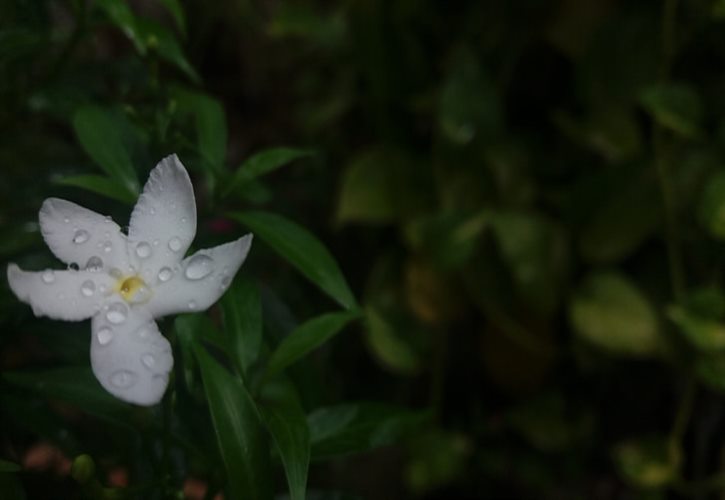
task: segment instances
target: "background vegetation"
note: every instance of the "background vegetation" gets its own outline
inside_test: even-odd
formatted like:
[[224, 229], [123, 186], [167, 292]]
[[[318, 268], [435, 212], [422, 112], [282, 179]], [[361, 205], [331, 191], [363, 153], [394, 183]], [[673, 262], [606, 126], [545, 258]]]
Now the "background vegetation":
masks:
[[164, 320], [160, 326], [174, 346], [175, 376], [162, 406], [145, 410], [121, 403], [103, 392], [89, 371], [89, 326], [37, 319], [3, 284], [0, 288], [0, 487], [2, 498], [282, 498], [515, 498], [548, 499], [721, 498], [725, 487], [723, 432], [725, 420], [725, 251], [725, 3], [721, 0], [534, 0], [437, 2], [433, 0], [264, 1], [138, 0], [0, 0], [0, 260], [32, 269], [57, 266], [38, 231], [37, 211], [45, 197], [60, 196], [113, 216], [122, 226], [149, 170], [162, 157], [176, 151], [191, 172], [198, 198], [200, 248], [254, 231], [255, 244], [233, 287], [210, 312]]

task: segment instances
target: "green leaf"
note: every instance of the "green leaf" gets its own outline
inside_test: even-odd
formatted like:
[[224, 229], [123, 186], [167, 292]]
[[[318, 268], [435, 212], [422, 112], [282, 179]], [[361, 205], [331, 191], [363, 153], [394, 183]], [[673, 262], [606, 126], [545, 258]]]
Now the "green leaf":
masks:
[[706, 351], [722, 350], [725, 349], [725, 324], [719, 320], [703, 317], [683, 307], [673, 306], [667, 309], [668, 316], [679, 328], [679, 330], [692, 345], [701, 350]]
[[17, 472], [23, 469], [16, 463], [0, 459], [0, 473], [8, 473]]
[[119, 129], [123, 127], [118, 122], [118, 118], [106, 110], [96, 106], [88, 105], [77, 110], [73, 117], [73, 126], [79, 141], [86, 152], [110, 177], [114, 179], [135, 199], [139, 191], [139, 185], [130, 155], [119, 134]]
[[0, 474], [0, 490], [3, 495], [3, 500], [26, 500], [27, 496], [22, 484], [22, 483], [16, 474]]
[[464, 49], [454, 54], [452, 67], [442, 88], [438, 111], [440, 128], [446, 137], [454, 143], [467, 144], [476, 137], [489, 137], [499, 129], [501, 121], [500, 100], [496, 89], [488, 75], [481, 68], [474, 53], [470, 50]]
[[639, 179], [622, 178], [610, 195], [597, 209], [580, 235], [579, 247], [584, 258], [593, 262], [613, 262], [627, 257], [635, 251], [657, 230], [660, 220], [660, 194], [653, 183], [644, 183]]
[[420, 213], [430, 205], [431, 196], [427, 177], [421, 173], [426, 170], [413, 161], [406, 152], [384, 147], [375, 147], [355, 157], [346, 167], [343, 173], [336, 218], [341, 223], [351, 222], [373, 224], [387, 224], [407, 219]]
[[725, 354], [720, 351], [715, 353], [702, 353], [697, 356], [694, 364], [695, 372], [700, 380], [710, 387], [722, 392], [725, 391]]
[[130, 418], [133, 407], [117, 399], [103, 389], [98, 382], [89, 367], [65, 367], [47, 370], [27, 372], [5, 372], [2, 377], [6, 381], [14, 386], [26, 389], [43, 397], [62, 400], [72, 404], [88, 413], [123, 426], [129, 426]]
[[678, 478], [679, 470], [682, 460], [681, 451], [673, 441], [664, 437], [654, 436], [625, 442], [617, 445], [613, 451], [614, 461], [621, 475], [627, 480], [635, 485], [646, 488], [659, 488], [665, 486]]
[[272, 498], [269, 452], [264, 438], [257, 408], [252, 398], [241, 380], [234, 376], [207, 352], [201, 344], [197, 343], [194, 348], [200, 368], [219, 448], [227, 474], [228, 486], [232, 498], [238, 500], [249, 498], [263, 500]]
[[520, 296], [537, 311], [548, 314], [554, 313], [559, 303], [568, 262], [568, 247], [566, 237], [561, 227], [554, 221], [535, 213], [501, 211], [490, 214], [490, 221], [502, 255], [509, 269]]
[[187, 31], [186, 20], [184, 10], [179, 0], [160, 0], [163, 4], [172, 15], [179, 29], [182, 34], [186, 35]]
[[725, 171], [721, 169], [712, 174], [704, 184], [704, 189], [699, 201], [697, 213], [700, 222], [708, 231], [711, 235], [719, 240], [725, 240]]
[[379, 447], [393, 444], [404, 437], [415, 433], [430, 420], [430, 413], [426, 411], [413, 411], [408, 409], [377, 403], [349, 403], [330, 407], [319, 408], [308, 416], [313, 458], [318, 460], [336, 456], [366, 451]]
[[237, 188], [257, 178], [273, 171], [295, 160], [302, 158], [311, 156], [313, 152], [309, 150], [282, 147], [263, 151], [256, 154], [241, 164], [236, 171], [232, 179], [226, 188], [223, 194], [226, 196]]
[[141, 35], [148, 51], [155, 51], [160, 57], [178, 68], [194, 83], [200, 83], [201, 79], [197, 72], [187, 59], [178, 41], [173, 33], [166, 27], [151, 19], [145, 18], [137, 18], [136, 21], [137, 30]]
[[330, 339], [352, 320], [360, 316], [358, 312], [337, 312], [322, 315], [309, 320], [298, 327], [285, 338], [271, 355], [267, 369], [270, 375], [281, 371]]
[[263, 395], [265, 402], [261, 409], [264, 422], [271, 434], [283, 463], [289, 487], [291, 500], [305, 500], [307, 479], [311, 453], [310, 436], [306, 415], [292, 386], [288, 384], [267, 384]]
[[238, 276], [232, 285], [226, 292], [221, 302], [224, 324], [227, 334], [231, 336], [230, 340], [236, 361], [243, 373], [248, 374], [251, 367], [258, 359], [262, 343], [262, 310], [260, 296], [257, 285], [244, 276]]
[[413, 347], [397, 334], [395, 327], [383, 313], [374, 307], [365, 307], [366, 339], [370, 348], [379, 360], [386, 366], [396, 372], [409, 375], [417, 373], [421, 366], [420, 356]]
[[570, 320], [576, 333], [598, 347], [617, 353], [634, 356], [647, 356], [657, 352], [660, 341], [660, 336], [656, 314], [651, 304], [637, 287], [627, 277], [613, 273], [599, 273], [588, 276], [570, 303], [569, 310]]
[[329, 252], [316, 237], [302, 227], [279, 215], [261, 211], [251, 212], [231, 213], [230, 217], [244, 224], [257, 236], [264, 240], [269, 246], [290, 263], [322, 290], [344, 307], [348, 309], [353, 309], [358, 305], [337, 263]]
[[172, 90], [178, 100], [180, 108], [192, 114], [194, 118], [199, 151], [206, 167], [212, 170], [218, 171], [222, 169], [225, 161], [228, 136], [225, 112], [219, 101], [207, 95], [177, 87]]
[[105, 11], [110, 20], [114, 24], [131, 40], [139, 54], [145, 55], [146, 51], [146, 42], [142, 33], [139, 29], [136, 18], [134, 14], [125, 0], [98, 0], [94, 3]]
[[88, 174], [90, 175], [80, 175], [60, 177], [52, 179], [56, 183], [62, 185], [78, 187], [103, 196], [128, 204], [134, 204], [136, 201], [136, 196], [125, 189], [121, 189], [119, 184], [112, 179], [99, 175]]
[[659, 124], [685, 137], [692, 138], [700, 135], [703, 112], [702, 103], [699, 96], [694, 89], [687, 85], [674, 83], [652, 85], [641, 94], [640, 102]]

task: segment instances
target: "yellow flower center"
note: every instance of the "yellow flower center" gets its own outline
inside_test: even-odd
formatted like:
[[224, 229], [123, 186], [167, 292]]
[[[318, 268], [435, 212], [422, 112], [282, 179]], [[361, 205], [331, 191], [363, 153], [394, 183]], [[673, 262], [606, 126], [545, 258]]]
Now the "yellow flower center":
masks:
[[124, 276], [118, 277], [114, 288], [116, 292], [120, 294], [125, 301], [131, 303], [143, 303], [149, 300], [152, 294], [151, 291], [142, 278], [136, 275], [131, 276]]

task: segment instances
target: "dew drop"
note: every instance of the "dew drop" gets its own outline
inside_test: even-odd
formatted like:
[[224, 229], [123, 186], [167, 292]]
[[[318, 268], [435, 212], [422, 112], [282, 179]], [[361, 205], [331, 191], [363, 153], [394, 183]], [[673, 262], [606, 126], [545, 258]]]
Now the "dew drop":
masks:
[[174, 237], [169, 240], [168, 245], [170, 249], [174, 252], [176, 252], [180, 250], [182, 246], [181, 241], [178, 237]]
[[156, 212], [155, 208], [151, 207], [149, 211], [150, 215], [155, 215], [156, 213]]
[[156, 361], [155, 357], [151, 354], [149, 353], [145, 353], [147, 354], [142, 355], [141, 360], [144, 365], [148, 368], [152, 368], [154, 365]]
[[67, 223], [66, 224], [70, 222], [70, 219], [68, 217], [64, 217], [63, 221], [65, 222], [63, 223]]
[[189, 301], [188, 304], [188, 309], [191, 310], [195, 310], [197, 307], [197, 305], [195, 301]]
[[103, 251], [106, 253], [110, 253], [112, 250], [112, 243], [109, 241], [107, 241], [103, 243]]
[[41, 277], [43, 282], [47, 284], [52, 284], [55, 280], [55, 276], [53, 271], [51, 270], [46, 270], [42, 275]]
[[203, 254], [199, 254], [192, 257], [191, 258], [186, 266], [185, 273], [186, 278], [193, 280], [199, 280], [209, 275], [213, 271], [214, 263], [212, 258]]
[[136, 254], [141, 258], [147, 258], [151, 255], [152, 251], [151, 246], [146, 242], [140, 242], [136, 247]]
[[87, 261], [85, 269], [89, 271], [95, 272], [101, 270], [103, 266], [103, 262], [101, 258], [97, 256], [92, 256]]
[[95, 286], [94, 282], [90, 280], [87, 280], [82, 283], [81, 288], [81, 292], [83, 296], [88, 297], [92, 296], [94, 294], [95, 290]]
[[87, 231], [83, 230], [77, 230], [74, 235], [73, 238], [73, 243], [78, 244], [82, 244], [89, 240], [90, 235]]
[[114, 324], [118, 324], [122, 323], [126, 320], [127, 314], [127, 309], [125, 305], [121, 303], [116, 303], [111, 305], [106, 313], [106, 317], [108, 321]]
[[104, 327], [99, 330], [96, 334], [97, 340], [100, 345], [106, 345], [110, 343], [113, 338], [113, 333], [110, 328]]
[[229, 276], [226, 276], [222, 278], [221, 283], [221, 287], [222, 289], [226, 289], [229, 286], [231, 279]]
[[181, 223], [184, 224], [188, 221], [187, 220], [186, 217], [182, 217], [181, 219]]
[[137, 332], [137, 336], [142, 339], [147, 339], [150, 335], [150, 331], [146, 326], [142, 326]]
[[116, 372], [112, 375], [110, 380], [112, 385], [118, 388], [122, 389], [131, 387], [136, 381], [137, 375], [132, 372], [125, 370], [121, 370]]
[[158, 277], [159, 281], [164, 282], [165, 282], [172, 278], [173, 272], [169, 267], [164, 267], [159, 270]]
[[99, 291], [101, 294], [105, 294], [107, 290], [107, 286], [105, 284], [101, 284], [99, 287]]
[[159, 241], [158, 239], [154, 239], [153, 242], [153, 246], [157, 246], [159, 245]]
[[73, 262], [68, 265], [68, 269], [72, 271], [77, 271], [79, 270], [79, 266], [77, 263]]

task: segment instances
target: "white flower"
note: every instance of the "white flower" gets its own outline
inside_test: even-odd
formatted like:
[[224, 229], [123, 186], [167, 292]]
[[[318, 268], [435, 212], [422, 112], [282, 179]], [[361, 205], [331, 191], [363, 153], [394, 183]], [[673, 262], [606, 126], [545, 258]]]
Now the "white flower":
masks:
[[252, 240], [251, 233], [230, 243], [199, 251], [187, 258], [183, 258], [196, 233], [196, 210], [193, 189], [188, 174], [175, 154], [162, 160], [153, 170], [131, 215], [128, 234], [124, 234], [113, 220], [70, 202], [55, 198], [46, 199], [40, 210], [39, 221], [43, 237], [53, 253], [70, 266], [68, 270], [24, 271], [14, 264], [8, 264], [7, 274], [10, 287], [19, 299], [31, 305], [35, 315], [70, 321], [92, 319], [91, 363], [94, 374], [105, 389], [122, 400], [141, 405], [152, 405], [160, 401], [165, 391], [173, 362], [169, 341], [161, 335], [154, 319], [171, 314], [205, 310], [220, 298], [248, 254]]

